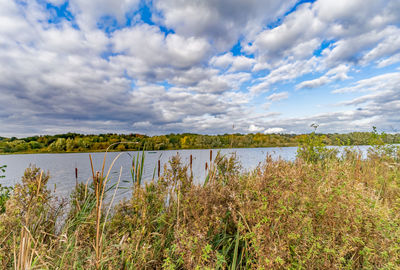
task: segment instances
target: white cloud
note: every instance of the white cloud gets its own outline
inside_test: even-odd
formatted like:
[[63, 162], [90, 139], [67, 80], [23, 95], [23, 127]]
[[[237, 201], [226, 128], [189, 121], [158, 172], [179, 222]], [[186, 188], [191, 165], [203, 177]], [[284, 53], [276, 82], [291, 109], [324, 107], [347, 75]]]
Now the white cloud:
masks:
[[278, 127], [272, 127], [274, 128], [269, 128], [264, 131], [265, 134], [280, 133], [286, 132], [285, 131], [285, 129]]
[[54, 5], [58, 6], [65, 3], [66, 0], [49, 0], [48, 2]]
[[[400, 34], [400, 30], [396, 27], [388, 26], [383, 29], [374, 29], [370, 31], [342, 39], [336, 42], [332, 48], [325, 50], [324, 53], [325, 58], [323, 63], [328, 67], [334, 67], [334, 66], [342, 63], [365, 64], [392, 53], [400, 46], [399, 41], [394, 39]], [[393, 46], [389, 45], [393, 40]]]
[[165, 37], [158, 27], [143, 24], [127, 29], [127, 28], [114, 32], [112, 39], [113, 48], [115, 53], [122, 53], [112, 58], [117, 64], [126, 66], [128, 72], [132, 72], [131, 76], [142, 75], [146, 75], [146, 73], [155, 73], [156, 76], [169, 71], [163, 71], [163, 68], [169, 68], [188, 69], [202, 62], [204, 58], [207, 54], [209, 49], [209, 45], [205, 40], [193, 37], [185, 38], [175, 34], [171, 34]]
[[227, 53], [220, 56], [215, 56], [210, 60], [210, 64], [216, 67], [225, 69], [230, 68], [229, 71], [230, 72], [247, 71], [251, 70], [256, 61], [254, 59], [246, 57], [247, 56], [235, 56], [230, 52]]
[[346, 87], [334, 90], [332, 93], [338, 93], [355, 92], [378, 91], [382, 91], [386, 89], [398, 89], [400, 82], [400, 72], [394, 72], [392, 73], [388, 73], [357, 81], [353, 86]]
[[270, 89], [270, 83], [268, 81], [264, 80], [265, 81], [258, 82], [249, 88], [250, 92], [250, 93], [254, 94], [258, 94], [268, 92]]
[[356, 109], [349, 111], [346, 115], [342, 114], [341, 120], [346, 120], [353, 125], [367, 127], [376, 126], [388, 130], [392, 126], [396, 126], [398, 122], [398, 111], [400, 108], [400, 73], [396, 72], [375, 76], [368, 79], [359, 80], [352, 86], [340, 89], [334, 91], [334, 93], [356, 92], [367, 93], [350, 100], [344, 101], [339, 104], [340, 105], [355, 107], [356, 105]]
[[[306, 3], [299, 6], [296, 11], [286, 16], [280, 25], [260, 32], [252, 43], [245, 47], [245, 51], [256, 54], [257, 62], [252, 70], [256, 71], [268, 69], [272, 71], [285, 65], [299, 62], [312, 57], [312, 53], [319, 48], [322, 41], [332, 41], [333, 43], [323, 50], [318, 60], [316, 69], [320, 71], [328, 70], [344, 64], [359, 65], [366, 65], [373, 61], [378, 61], [382, 58], [390, 56], [399, 50], [399, 27], [392, 25], [400, 20], [400, 14], [394, 10], [399, 6], [398, 1], [375, 1], [367, 5], [361, 0], [349, 1], [341, 0], [337, 2], [329, 0], [319, 0], [312, 4]], [[322, 78], [314, 83], [322, 84], [332, 81]], [[298, 73], [299, 78], [303, 73]]]
[[315, 57], [310, 58], [312, 59], [292, 62], [287, 63], [283, 63], [277, 68], [271, 71], [268, 75], [264, 77], [259, 79], [254, 85], [250, 87], [250, 93], [257, 94], [269, 91], [271, 85], [281, 82], [290, 81], [300, 76], [311, 72], [316, 69], [317, 62]]
[[380, 67], [380, 68], [384, 67], [400, 62], [400, 53], [398, 53], [396, 54], [391, 56], [384, 59], [379, 60], [378, 63], [378, 67]]
[[326, 74], [327, 75], [333, 80], [337, 79], [338, 80], [345, 80], [350, 78], [347, 74], [350, 70], [350, 66], [345, 64], [341, 64], [341, 65], [335, 67], [329, 70]]
[[252, 123], [249, 127], [249, 132], [260, 132], [264, 130], [264, 128], [257, 126], [253, 124]]
[[[282, 24], [274, 28], [265, 30], [258, 35], [252, 45], [245, 48], [249, 52], [256, 53], [260, 56], [260, 61], [265, 61], [273, 63], [283, 58], [290, 57], [295, 52], [301, 58], [312, 55], [313, 50], [317, 48], [321, 40], [315, 38], [324, 30], [324, 26], [315, 15], [310, 4], [304, 4], [299, 7], [297, 11], [287, 16]], [[306, 50], [299, 50], [298, 47], [302, 47]]]
[[161, 11], [161, 15], [157, 20], [169, 28], [175, 29], [176, 33], [186, 36], [194, 36], [208, 39], [214, 44], [217, 50], [224, 51], [233, 46], [242, 34], [246, 40], [251, 40], [255, 34], [261, 30], [264, 24], [273, 21], [280, 16], [292, 6], [296, 2], [292, 0], [283, 2], [278, 0], [250, 0], [246, 1], [236, 0], [227, 0], [215, 1], [211, 0], [197, 1], [163, 0], [156, 0], [154, 4], [157, 9]]
[[81, 27], [86, 30], [95, 28], [100, 19], [104, 16], [112, 16], [121, 23], [125, 23], [125, 14], [133, 11], [137, 9], [140, 2], [139, 0], [99, 0], [95, 1], [79, 0], [69, 0], [69, 6], [71, 10], [75, 15], [80, 26]]
[[278, 93], [275, 93], [268, 96], [267, 99], [271, 101], [278, 101], [286, 99], [289, 97], [289, 93], [287, 92], [282, 92]]
[[320, 77], [312, 80], [304, 81], [296, 85], [296, 89], [309, 88], [316, 88], [326, 84], [332, 80], [326, 76], [322, 76]]
[[390, 56], [396, 54], [400, 49], [400, 29], [396, 27], [390, 26], [380, 33], [383, 36], [380, 41], [374, 48], [364, 55], [362, 61], [368, 63], [381, 58]]
[[[50, 22], [57, 14], [47, 9], [44, 1], [0, 1], [0, 98], [4, 107], [0, 112], [0, 124], [3, 134], [36, 134], [46, 132], [54, 133], [67, 131], [96, 132], [133, 132], [159, 133], [192, 131], [206, 133], [231, 132], [234, 123], [236, 132], [260, 132], [269, 127], [265, 132], [303, 131], [312, 122], [321, 122], [321, 130], [330, 131], [369, 129], [371, 124], [398, 125], [398, 118], [395, 113], [398, 109], [400, 77], [398, 69], [400, 42], [399, 36], [400, 6], [399, 1], [371, 1], [367, 4], [361, 1], [323, 0], [301, 4], [287, 16], [282, 15], [293, 7], [295, 1], [264, 0], [260, 1], [183, 1], [173, 0], [140, 2], [136, 0], [96, 1], [69, 0], [66, 9], [72, 14], [72, 20], [58, 18], [55, 23]], [[278, 111], [269, 111], [271, 102], [287, 98], [294, 108], [298, 105], [289, 92], [274, 93], [259, 100], [262, 93], [293, 85], [297, 88], [320, 87], [323, 95], [324, 85], [338, 83], [340, 88], [329, 94], [352, 92], [352, 99], [342, 101], [339, 105], [344, 111], [321, 107], [319, 114], [304, 112], [302, 117], [289, 117], [276, 106], [272, 107]], [[154, 26], [143, 22], [137, 11], [140, 5], [149, 5]], [[229, 50], [239, 42], [242, 53], [235, 51], [235, 55]], [[65, 0], [50, 0], [53, 5], [63, 5]], [[352, 77], [363, 78], [350, 85], [347, 80]], [[370, 78], [369, 70], [381, 75]], [[300, 81], [303, 75], [314, 80]], [[126, 16], [131, 16], [130, 25], [126, 24]], [[104, 29], [111, 25], [111, 32]], [[304, 90], [304, 99], [309, 98]]]
[[347, 74], [350, 68], [348, 65], [343, 64], [331, 69], [324, 75], [318, 78], [312, 80], [304, 81], [296, 85], [296, 89], [309, 88], [311, 89], [320, 87], [329, 83], [336, 80], [345, 80], [350, 78]]

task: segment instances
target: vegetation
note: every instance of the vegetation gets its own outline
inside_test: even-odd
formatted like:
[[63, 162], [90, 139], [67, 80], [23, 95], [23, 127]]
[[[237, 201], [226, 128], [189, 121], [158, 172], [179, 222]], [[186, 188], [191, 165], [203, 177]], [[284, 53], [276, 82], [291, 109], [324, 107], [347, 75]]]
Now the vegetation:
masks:
[[[4, 213], [5, 211], [5, 204], [8, 199], [9, 199], [12, 188], [10, 187], [5, 187], [0, 184], [0, 214]], [[6, 176], [2, 174], [5, 172], [6, 165], [2, 165], [4, 166], [0, 166], [0, 179], [5, 177]]]
[[[0, 153], [37, 153], [60, 152], [73, 152], [104, 151], [109, 145], [114, 144], [110, 149], [111, 151], [139, 150], [145, 148], [149, 150], [190, 149], [226, 148], [261, 147], [275, 147], [296, 146], [309, 136], [308, 135], [282, 134], [245, 134], [203, 135], [186, 133], [182, 134], [173, 134], [149, 137], [149, 136], [137, 134], [113, 134], [85, 135], [73, 133], [65, 134], [28, 137], [19, 139], [14, 137], [10, 138], [4, 138], [0, 137]], [[324, 144], [329, 145], [369, 145], [373, 132], [354, 132], [345, 134], [314, 134], [319, 137]], [[386, 134], [383, 139], [384, 143], [400, 143], [400, 134]], [[128, 144], [115, 144], [118, 142], [131, 142]]]
[[[264, 163], [249, 173], [241, 173], [235, 158], [217, 155], [210, 166], [206, 182], [201, 185], [195, 185], [186, 165], [182, 164], [178, 155], [172, 158], [164, 173], [159, 179], [142, 184], [140, 169], [143, 161], [139, 156], [132, 163], [132, 197], [111, 208], [115, 190], [108, 189], [109, 175], [103, 167], [101, 172], [93, 172], [92, 183], [78, 184], [72, 193], [68, 208], [65, 202], [58, 201], [46, 187], [49, 175], [34, 167], [28, 168], [6, 203], [5, 212], [0, 217], [0, 268], [5, 269], [258, 269], [399, 269], [400, 262], [400, 149], [383, 144], [386, 135], [374, 133], [370, 137], [372, 146], [365, 160], [358, 151], [348, 148], [341, 156], [333, 155], [325, 146], [320, 136], [313, 133], [302, 140], [296, 161], [274, 160], [268, 156]], [[111, 198], [111, 202], [105, 205], [105, 197]]]

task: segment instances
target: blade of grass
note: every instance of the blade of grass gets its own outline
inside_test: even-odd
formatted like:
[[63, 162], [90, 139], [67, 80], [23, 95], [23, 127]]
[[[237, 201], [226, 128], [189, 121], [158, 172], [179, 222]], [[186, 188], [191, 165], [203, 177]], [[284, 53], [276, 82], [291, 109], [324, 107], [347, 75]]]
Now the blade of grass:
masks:
[[[233, 259], [232, 261], [231, 270], [235, 270], [236, 268], [237, 261], [238, 257], [239, 241], [240, 237], [239, 231], [239, 227], [238, 225], [237, 232], [235, 242], [235, 246]], [[239, 218], [239, 223], [237, 224], [240, 224], [240, 220]]]

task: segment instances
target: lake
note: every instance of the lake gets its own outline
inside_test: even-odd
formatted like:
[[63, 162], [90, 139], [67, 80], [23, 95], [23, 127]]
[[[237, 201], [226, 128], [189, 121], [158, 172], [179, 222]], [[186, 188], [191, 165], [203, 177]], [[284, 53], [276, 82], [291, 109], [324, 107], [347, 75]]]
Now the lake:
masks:
[[[95, 170], [100, 171], [105, 153], [97, 152], [95, 153], [74, 153], [50, 154], [28, 154], [0, 155], [0, 165], [7, 165], [5, 174], [5, 178], [0, 179], [0, 184], [7, 186], [12, 186], [19, 182], [26, 168], [32, 163], [45, 171], [49, 171], [51, 177], [48, 183], [48, 188], [55, 189], [57, 196], [68, 197], [75, 185], [75, 168], [78, 168], [78, 182], [87, 182], [92, 175], [90, 165], [89, 154], [91, 154]], [[165, 165], [174, 155], [179, 154], [183, 164], [189, 164], [191, 154], [193, 158], [193, 174], [195, 183], [202, 183], [206, 176], [205, 163], [210, 161], [210, 150], [183, 150], [145, 151], [144, 173], [144, 180], [149, 182], [152, 178], [159, 159], [161, 164], [161, 174]], [[241, 165], [243, 171], [249, 171], [264, 161], [267, 155], [271, 155], [275, 159], [280, 158], [286, 160], [294, 160], [297, 152], [297, 147], [274, 147], [270, 148], [250, 148], [228, 149], [212, 149], [213, 159], [219, 150], [222, 155], [230, 156], [235, 153]], [[111, 175], [110, 184], [117, 182], [120, 169], [122, 166], [122, 175], [121, 180], [131, 180], [130, 171], [133, 155], [135, 158], [138, 152], [123, 152], [114, 164]], [[108, 169], [112, 161], [120, 152], [111, 152], [107, 154], [106, 165], [106, 169]], [[131, 194], [129, 189], [122, 189], [118, 191], [116, 198], [119, 200]], [[359, 146], [358, 148], [365, 154], [368, 146]], [[120, 186], [129, 187], [129, 184], [121, 182]], [[157, 169], [155, 178], [157, 178]]]

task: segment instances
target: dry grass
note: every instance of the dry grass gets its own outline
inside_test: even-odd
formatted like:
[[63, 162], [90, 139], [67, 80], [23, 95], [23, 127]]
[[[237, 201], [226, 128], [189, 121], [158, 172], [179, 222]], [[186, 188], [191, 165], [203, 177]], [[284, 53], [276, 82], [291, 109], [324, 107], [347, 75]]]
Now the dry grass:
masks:
[[[104, 207], [103, 203], [110, 170], [97, 173], [93, 170], [92, 185], [78, 184], [71, 198], [71, 205], [68, 216], [59, 230], [45, 225], [57, 217], [50, 193], [45, 188], [48, 176], [30, 172], [32, 181], [16, 188], [14, 194], [7, 203], [6, 213], [0, 216], [0, 265], [5, 269], [11, 269], [16, 265], [18, 269], [128, 269], [398, 269], [400, 264], [400, 164], [396, 151], [387, 152], [376, 149], [365, 160], [355, 151], [348, 151], [340, 159], [324, 152], [313, 152], [313, 159], [299, 158], [293, 162], [278, 160], [267, 157], [264, 163], [250, 173], [242, 174], [235, 159], [217, 155], [210, 165], [208, 182], [202, 186], [194, 185], [188, 166], [181, 164], [179, 157], [174, 157], [159, 179], [142, 185], [135, 185], [130, 200], [121, 202], [115, 207]], [[28, 212], [29, 199], [35, 211]], [[141, 165], [133, 164], [136, 173]]]

